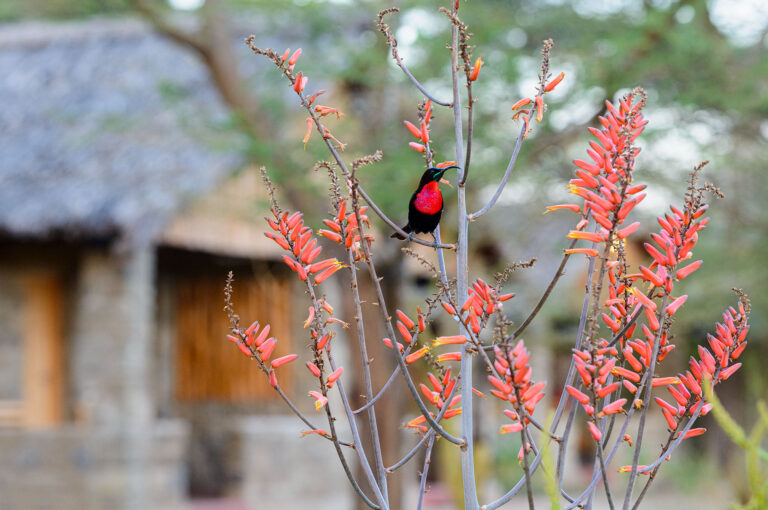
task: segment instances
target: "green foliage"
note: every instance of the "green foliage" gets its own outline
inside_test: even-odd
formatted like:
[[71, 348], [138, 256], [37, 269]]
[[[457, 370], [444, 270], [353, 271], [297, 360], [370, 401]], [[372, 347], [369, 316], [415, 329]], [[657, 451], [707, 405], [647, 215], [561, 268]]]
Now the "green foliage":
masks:
[[732, 441], [745, 452], [747, 479], [749, 491], [748, 499], [744, 505], [733, 504], [733, 508], [737, 510], [758, 510], [766, 508], [768, 504], [768, 453], [761, 447], [768, 425], [768, 406], [762, 401], [757, 402], [758, 418], [750, 433], [747, 433], [728, 412], [716, 396], [710, 384], [701, 384], [707, 401], [712, 404], [712, 414], [718, 423]]

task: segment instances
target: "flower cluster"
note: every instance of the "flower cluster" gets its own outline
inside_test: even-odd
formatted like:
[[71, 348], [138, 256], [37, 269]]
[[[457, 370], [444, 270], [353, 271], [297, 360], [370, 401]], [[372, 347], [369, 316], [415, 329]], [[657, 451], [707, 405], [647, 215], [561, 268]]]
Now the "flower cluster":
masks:
[[503, 410], [504, 414], [515, 423], [501, 426], [499, 434], [513, 433], [522, 431], [525, 423], [529, 423], [528, 415], [532, 415], [536, 405], [546, 395], [541, 391], [547, 383], [543, 381], [533, 384], [531, 378], [532, 370], [528, 362], [530, 358], [530, 353], [525, 347], [522, 339], [512, 348], [497, 345], [494, 349], [495, 357], [493, 365], [499, 377], [491, 375], [488, 379], [495, 389], [491, 390], [492, 395], [513, 405], [514, 410]]
[[[302, 213], [298, 212], [291, 214], [287, 211], [280, 213], [273, 209], [274, 219], [265, 218], [274, 232], [264, 232], [265, 236], [272, 240], [282, 248], [291, 253], [283, 256], [283, 261], [305, 282], [310, 276], [315, 284], [319, 284], [344, 266], [335, 258], [329, 258], [321, 261], [315, 262], [322, 250], [310, 227], [304, 225]], [[322, 235], [322, 230], [317, 233]]]
[[[373, 235], [365, 232], [362, 239], [357, 217], [355, 211], [347, 212], [347, 201], [343, 200], [339, 203], [337, 213], [335, 217], [331, 219], [324, 219], [323, 222], [330, 230], [323, 229], [317, 230], [319, 235], [355, 251], [355, 261], [359, 260], [362, 255], [360, 243], [363, 238], [370, 246], [375, 239]], [[359, 210], [360, 221], [370, 228], [370, 222], [368, 217], [365, 213], [369, 207], [363, 205]]]
[[[461, 414], [463, 408], [459, 407], [455, 407], [461, 400], [461, 394], [457, 395], [451, 396], [457, 381], [457, 377], [451, 377], [451, 370], [448, 368], [442, 378], [438, 378], [431, 372], [427, 374], [430, 385], [420, 384], [419, 389], [425, 397], [427, 401], [436, 406], [440, 412], [447, 405], [445, 411], [441, 413], [443, 419], [451, 418]], [[423, 415], [419, 415], [418, 417], [406, 423], [405, 427], [417, 430], [425, 434], [429, 428], [424, 424], [427, 418]], [[430, 416], [436, 418], [434, 414], [430, 412]], [[449, 403], [444, 401], [450, 397]]]
[[[619, 228], [624, 222], [631, 210], [645, 198], [645, 185], [632, 185], [635, 158], [640, 150], [632, 145], [635, 140], [642, 132], [647, 122], [640, 113], [645, 101], [642, 95], [633, 103], [635, 94], [630, 94], [621, 100], [618, 108], [606, 101], [607, 113], [599, 118], [603, 129], [588, 128], [598, 141], [590, 141], [590, 147], [587, 152], [592, 162], [574, 159], [576, 178], [569, 182], [570, 192], [582, 198], [584, 202], [582, 207], [576, 204], [561, 204], [548, 207], [548, 210], [566, 209], [583, 213], [583, 220], [567, 236], [572, 239], [581, 239], [597, 243], [610, 242], [612, 238], [625, 239], [639, 228], [638, 222]], [[602, 228], [596, 232], [582, 231], [587, 225], [588, 215]], [[569, 249], [569, 253], [583, 253], [589, 256], [598, 256], [597, 250], [591, 248]]]
[[677, 431], [680, 421], [686, 414], [694, 415], [701, 405], [700, 415], [706, 415], [712, 405], [706, 404], [702, 392], [702, 384], [714, 384], [727, 379], [740, 368], [741, 363], [734, 363], [746, 346], [746, 336], [749, 330], [748, 320], [749, 312], [748, 305], [743, 300], [739, 302], [738, 310], [730, 306], [723, 314], [723, 323], [717, 323], [715, 327], [715, 335], [708, 334], [707, 338], [711, 351], [702, 345], [698, 347], [699, 359], [690, 357], [688, 370], [677, 377], [681, 384], [667, 388], [677, 405], [675, 406], [658, 397], [654, 399], [660, 407], [671, 431]]

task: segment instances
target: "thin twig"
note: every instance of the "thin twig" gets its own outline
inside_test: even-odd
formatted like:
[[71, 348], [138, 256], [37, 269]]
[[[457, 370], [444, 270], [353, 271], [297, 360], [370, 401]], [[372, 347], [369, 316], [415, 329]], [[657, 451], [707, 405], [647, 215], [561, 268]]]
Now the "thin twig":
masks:
[[377, 23], [379, 30], [383, 33], [390, 48], [392, 56], [398, 66], [422, 94], [434, 103], [443, 106], [451, 107], [451, 103], [439, 100], [429, 93], [424, 87], [410, 72], [397, 51], [397, 41], [387, 24], [382, 21], [387, 14], [399, 12], [399, 8], [393, 7], [379, 12], [377, 18]]
[[423, 498], [426, 491], [426, 484], [428, 472], [430, 466], [432, 453], [432, 449], [435, 441], [434, 434], [429, 439], [429, 441], [425, 453], [425, 458], [420, 479], [419, 494], [417, 506], [417, 510], [421, 510], [422, 508]]

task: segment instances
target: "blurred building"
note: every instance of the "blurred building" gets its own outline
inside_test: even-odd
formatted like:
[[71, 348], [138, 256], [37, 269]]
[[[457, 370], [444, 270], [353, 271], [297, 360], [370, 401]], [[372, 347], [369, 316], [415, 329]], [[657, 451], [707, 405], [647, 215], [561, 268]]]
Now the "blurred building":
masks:
[[[182, 507], [189, 494], [218, 497], [253, 479], [290, 481], [274, 464], [275, 455], [285, 454], [287, 446], [254, 448], [248, 433], [298, 436], [298, 423], [289, 428], [279, 417], [238, 421], [236, 417], [280, 409], [258, 370], [223, 338], [229, 324], [223, 310], [223, 280], [230, 269], [236, 272], [235, 302], [245, 321], [257, 317], [270, 323], [279, 340], [277, 356], [291, 350], [291, 287], [284, 271], [274, 262], [276, 251], [253, 221], [255, 212], [264, 210], [258, 171], [242, 167], [236, 131], [229, 129], [230, 117], [197, 59], [137, 21], [99, 20], [64, 24], [25, 23], [0, 27], [0, 338], [0, 509], [166, 509]], [[281, 383], [290, 393], [294, 373], [289, 365], [281, 374]], [[252, 498], [264, 497], [269, 488], [251, 483]], [[312, 475], [312, 458], [295, 475]], [[232, 449], [233, 435], [247, 446]]]

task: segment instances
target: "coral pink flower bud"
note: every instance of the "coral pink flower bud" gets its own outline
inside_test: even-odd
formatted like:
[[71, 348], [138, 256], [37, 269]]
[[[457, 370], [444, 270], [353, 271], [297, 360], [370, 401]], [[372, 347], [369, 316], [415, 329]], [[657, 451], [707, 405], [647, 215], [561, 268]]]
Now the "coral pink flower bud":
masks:
[[418, 152], [423, 153], [425, 152], [426, 148], [424, 145], [414, 142], [410, 142], [409, 145], [410, 147]]
[[316, 377], [320, 377], [321, 373], [320, 369], [312, 362], [310, 361], [306, 363], [306, 365], [308, 369], [312, 374], [312, 375]]
[[536, 119], [538, 123], [539, 121], [540, 123], [543, 118], [543, 112], [544, 108], [543, 99], [541, 96], [536, 96], [535, 100], [537, 111]]
[[473, 69], [470, 73], [469, 78], [470, 81], [474, 81], [478, 78], [479, 72], [484, 62], [483, 62], [481, 57], [478, 57], [475, 62]]
[[413, 321], [402, 311], [398, 309], [396, 313], [399, 319], [405, 324], [408, 329], [412, 329], [415, 325]]
[[601, 413], [603, 415], [610, 415], [619, 413], [624, 411], [623, 407], [625, 403], [626, 405], [627, 399], [621, 398], [605, 406], [604, 407]]
[[406, 325], [399, 321], [397, 323], [397, 327], [402, 337], [405, 341], [406, 343], [410, 343], [412, 340], [412, 336]]
[[406, 127], [411, 133], [414, 137], [421, 139], [422, 137], [422, 132], [420, 129], [410, 122], [406, 120], [404, 123]]
[[425, 355], [429, 351], [429, 347], [424, 347], [406, 356], [405, 361], [409, 364], [413, 363]]
[[591, 422], [587, 422], [587, 425], [591, 434], [595, 441], [600, 441], [602, 438], [602, 434], [598, 428], [594, 423], [590, 421]]
[[274, 337], [272, 337], [262, 343], [258, 350], [261, 354], [261, 358], [265, 361], [268, 360], [273, 351], [277, 341]]
[[295, 65], [302, 53], [302, 49], [300, 48], [299, 48], [292, 54], [287, 63], [291, 66]]
[[566, 391], [578, 401], [582, 404], [585, 405], [589, 404], [590, 400], [588, 396], [572, 386], [568, 385], [565, 387]]
[[327, 380], [328, 383], [333, 383], [340, 378], [344, 371], [343, 367], [338, 367], [338, 368], [328, 375]]
[[513, 424], [507, 424], [502, 426], [499, 431], [499, 435], [500, 434], [516, 433], [522, 431], [523, 427], [522, 423], [515, 423]]
[[461, 356], [462, 358], [461, 352], [448, 352], [450, 353], [445, 353], [438, 356], [437, 360], [438, 362], [453, 361], [461, 361]]
[[276, 359], [271, 362], [272, 368], [276, 368], [291, 362], [298, 358], [297, 354], [291, 354]]

